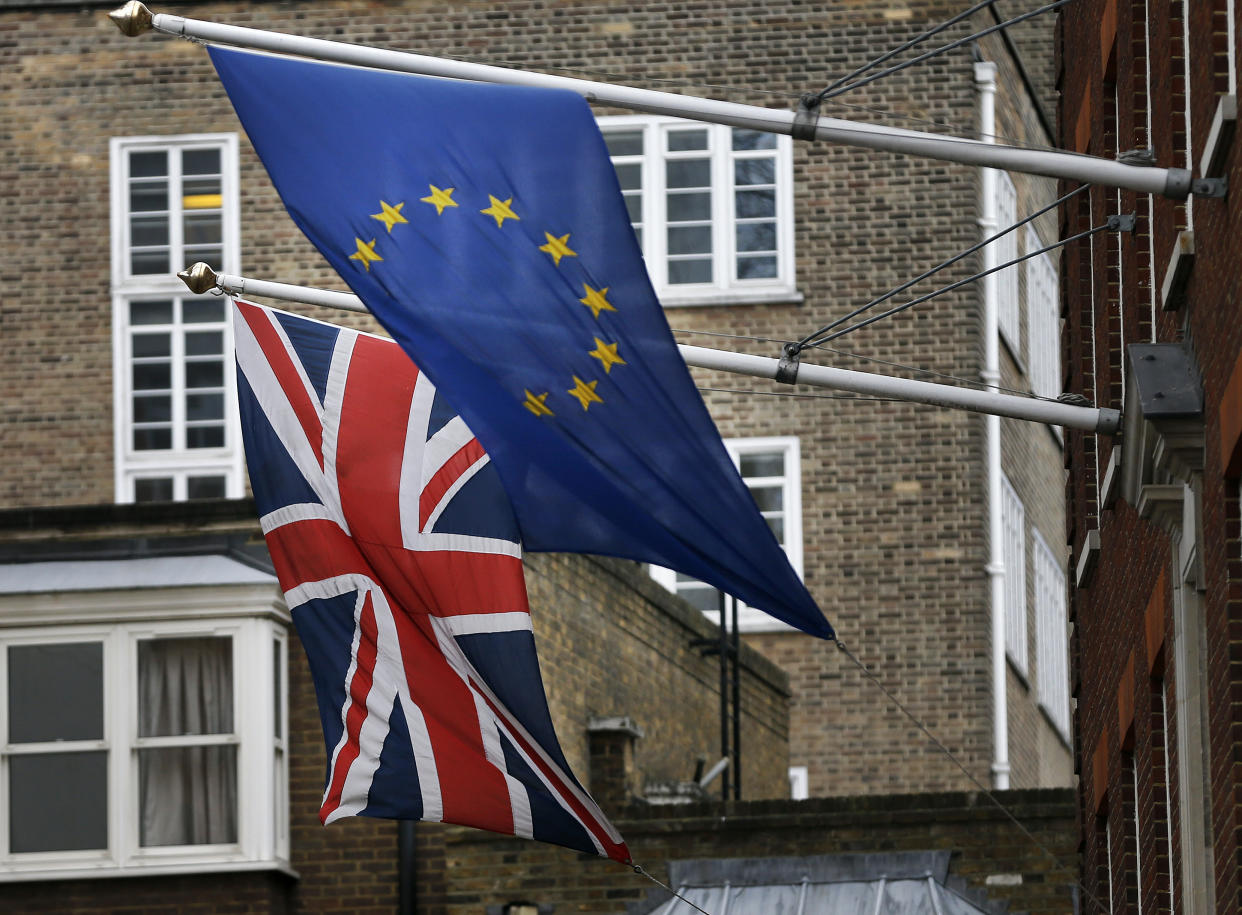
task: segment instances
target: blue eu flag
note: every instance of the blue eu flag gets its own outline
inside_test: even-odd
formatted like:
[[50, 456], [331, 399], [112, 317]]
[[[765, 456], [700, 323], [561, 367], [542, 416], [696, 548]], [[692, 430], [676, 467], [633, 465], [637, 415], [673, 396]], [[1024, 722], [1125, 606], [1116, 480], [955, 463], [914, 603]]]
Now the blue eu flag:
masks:
[[475, 84], [213, 48], [211, 57], [244, 126], [294, 221], [463, 417], [493, 459], [514, 507], [525, 549], [605, 554], [662, 565], [703, 580], [803, 631], [830, 638], [833, 631], [793, 570], [728, 456], [678, 351], [645, 269], [603, 140], [585, 100], [568, 92]]

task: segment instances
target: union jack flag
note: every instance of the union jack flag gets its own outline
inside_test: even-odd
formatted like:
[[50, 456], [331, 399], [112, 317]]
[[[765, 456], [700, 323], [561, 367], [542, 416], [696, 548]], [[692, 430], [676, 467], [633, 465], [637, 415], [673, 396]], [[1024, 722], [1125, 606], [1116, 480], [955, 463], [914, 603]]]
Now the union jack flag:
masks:
[[446, 822], [541, 840], [626, 862], [630, 855], [621, 838], [571, 773], [554, 734], [538, 668], [515, 519], [494, 468], [470, 430], [395, 343], [367, 334], [238, 301], [233, 303], [239, 395], [247, 464], [266, 542], [310, 664], [329, 756], [320, 821], [358, 815]]

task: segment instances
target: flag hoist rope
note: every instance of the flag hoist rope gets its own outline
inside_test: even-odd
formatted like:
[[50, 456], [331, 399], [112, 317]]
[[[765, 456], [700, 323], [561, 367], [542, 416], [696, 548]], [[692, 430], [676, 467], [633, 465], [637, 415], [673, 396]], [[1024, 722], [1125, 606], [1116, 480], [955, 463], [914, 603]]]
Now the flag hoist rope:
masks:
[[821, 116], [810, 107], [794, 111], [774, 109], [448, 59], [191, 19], [168, 14], [154, 14], [138, 0], [132, 0], [108, 15], [125, 35], [135, 36], [152, 30], [173, 36], [380, 69], [472, 81], [570, 90], [596, 103], [661, 115], [674, 116], [846, 145], [1109, 186], [1182, 199], [1192, 193], [1222, 197], [1225, 188], [1222, 179], [1193, 179], [1189, 170], [1136, 165], [1069, 152], [1027, 149]]
[[[1114, 409], [1079, 406], [1006, 394], [802, 363], [796, 366], [796, 375], [787, 381], [893, 399], [1010, 417], [1104, 434], [1114, 434], [1120, 426], [1120, 413]], [[217, 273], [205, 263], [198, 263], [177, 274], [194, 293], [217, 291], [234, 295], [250, 295], [366, 313], [368, 308], [353, 294]], [[687, 365], [774, 380], [782, 367], [779, 359], [679, 344], [679, 350]]]

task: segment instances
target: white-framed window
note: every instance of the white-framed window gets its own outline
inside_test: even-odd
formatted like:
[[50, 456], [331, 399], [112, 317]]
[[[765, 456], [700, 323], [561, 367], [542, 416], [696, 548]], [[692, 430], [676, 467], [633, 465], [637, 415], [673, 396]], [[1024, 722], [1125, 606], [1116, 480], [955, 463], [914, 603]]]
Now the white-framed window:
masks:
[[[765, 437], [761, 438], [725, 439], [724, 444], [756, 502], [761, 514], [784, 550], [794, 570], [802, 576], [802, 541], [800, 447], [798, 437]], [[651, 573], [654, 579], [701, 610], [715, 622], [723, 604], [727, 614], [731, 613], [733, 599], [706, 583], [668, 569], [652, 566]], [[791, 627], [756, 609], [739, 603], [738, 612], [739, 628], [743, 631], [786, 631]]]
[[1034, 531], [1033, 560], [1037, 643], [1036, 650], [1038, 701], [1066, 741], [1070, 740], [1070, 717], [1068, 651], [1068, 623], [1066, 603], [1066, 577], [1061, 564], [1039, 532]]
[[645, 116], [600, 117], [600, 123], [654, 287], [664, 305], [755, 303], [795, 300], [792, 171], [792, 141], [788, 136], [672, 118]]
[[[997, 296], [999, 329], [1013, 354], [1020, 358], [1022, 353], [1020, 332], [1021, 326], [1017, 266], [998, 271], [995, 286]], [[998, 232], [1010, 227], [1017, 221], [1017, 197], [1015, 187], [1007, 172], [997, 171], [995, 186], [995, 208]], [[1003, 236], [994, 243], [995, 260], [996, 266], [1017, 259], [1017, 234], [1015, 230]]]
[[[1055, 398], [1061, 393], [1060, 357], [1060, 311], [1057, 274], [1050, 256], [1045, 253], [1026, 261], [1028, 349], [1028, 375], [1032, 392], [1039, 396]], [[1029, 253], [1044, 247], [1035, 231], [1028, 228], [1026, 235], [1026, 246]]]
[[1022, 502], [1008, 479], [1002, 475], [1001, 515], [1003, 542], [1005, 620], [1005, 644], [1007, 656], [1018, 672], [1026, 677], [1028, 666], [1025, 562], [1025, 510]]
[[[140, 618], [161, 611], [148, 596], [122, 591], [107, 596], [5, 595], [0, 600], [0, 822], [0, 881], [288, 867], [286, 625], [269, 597], [262, 615], [239, 616], [234, 591], [177, 588], [175, 601], [193, 606], [198, 619]], [[57, 619], [79, 618], [81, 622], [39, 626], [21, 604], [43, 604]]]
[[223, 298], [191, 295], [175, 274], [193, 262], [204, 261], [222, 272], [239, 273], [239, 236], [237, 138], [232, 133], [170, 137], [113, 138], [111, 145], [112, 276], [115, 497], [118, 502], [164, 501], [203, 498], [237, 498], [243, 494], [242, 455], [235, 397], [231, 331]]
[[788, 775], [790, 787], [790, 800], [805, 800], [809, 798], [809, 775], [807, 766], [789, 766]]

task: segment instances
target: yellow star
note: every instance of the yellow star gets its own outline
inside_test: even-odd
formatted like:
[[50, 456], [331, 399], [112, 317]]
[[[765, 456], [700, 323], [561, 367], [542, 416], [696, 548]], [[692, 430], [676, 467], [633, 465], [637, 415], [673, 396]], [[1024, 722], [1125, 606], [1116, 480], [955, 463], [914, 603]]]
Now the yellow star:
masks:
[[606, 297], [609, 287], [604, 287], [597, 290], [584, 283], [585, 297], [578, 300], [590, 309], [597, 320], [601, 311], [617, 311], [607, 300]]
[[578, 399], [585, 411], [589, 409], [589, 405], [593, 402], [603, 403], [603, 400], [596, 394], [595, 389], [598, 382], [596, 379], [588, 383], [574, 375], [575, 387], [567, 390], [571, 395]]
[[376, 262], [384, 260], [381, 256], [375, 253], [374, 248], [377, 240], [373, 239], [368, 243], [356, 237], [355, 240], [357, 247], [357, 251], [348, 258], [357, 260], [369, 271], [371, 262]]
[[576, 257], [577, 253], [570, 249], [567, 243], [570, 236], [568, 233], [559, 237], [554, 237], [551, 233], [545, 232], [547, 242], [544, 246], [539, 246], [539, 250], [546, 252], [553, 258], [554, 264], [558, 267], [562, 257], [569, 256]]
[[599, 338], [595, 337], [597, 348], [588, 354], [599, 360], [607, 373], [610, 373], [611, 368], [614, 364], [627, 365], [626, 361], [617, 354], [618, 343], [607, 344]]
[[546, 400], [548, 396], [548, 392], [538, 395], [533, 394], [530, 390], [525, 390], [525, 401], [523, 406], [536, 416], [550, 416], [554, 415], [553, 411], [546, 406]]
[[381, 213], [371, 215], [371, 218], [383, 222], [388, 232], [391, 233], [393, 226], [399, 223], [403, 224], [408, 223], [407, 219], [401, 215], [401, 211], [405, 203], [399, 203], [394, 207], [381, 199]]
[[[458, 207], [458, 203], [452, 199], [451, 195], [456, 188], [451, 188], [442, 189], [434, 185], [428, 185], [431, 192], [430, 196], [420, 198], [421, 203], [422, 201], [435, 206], [437, 210], [437, 215], [441, 215], [446, 207]], [[495, 202], [495, 198], [491, 199]]]
[[498, 200], [496, 197], [489, 194], [490, 206], [480, 212], [492, 216], [496, 221], [498, 227], [502, 225], [505, 219], [521, 220], [510, 207], [513, 197], [509, 198], [503, 201]]

